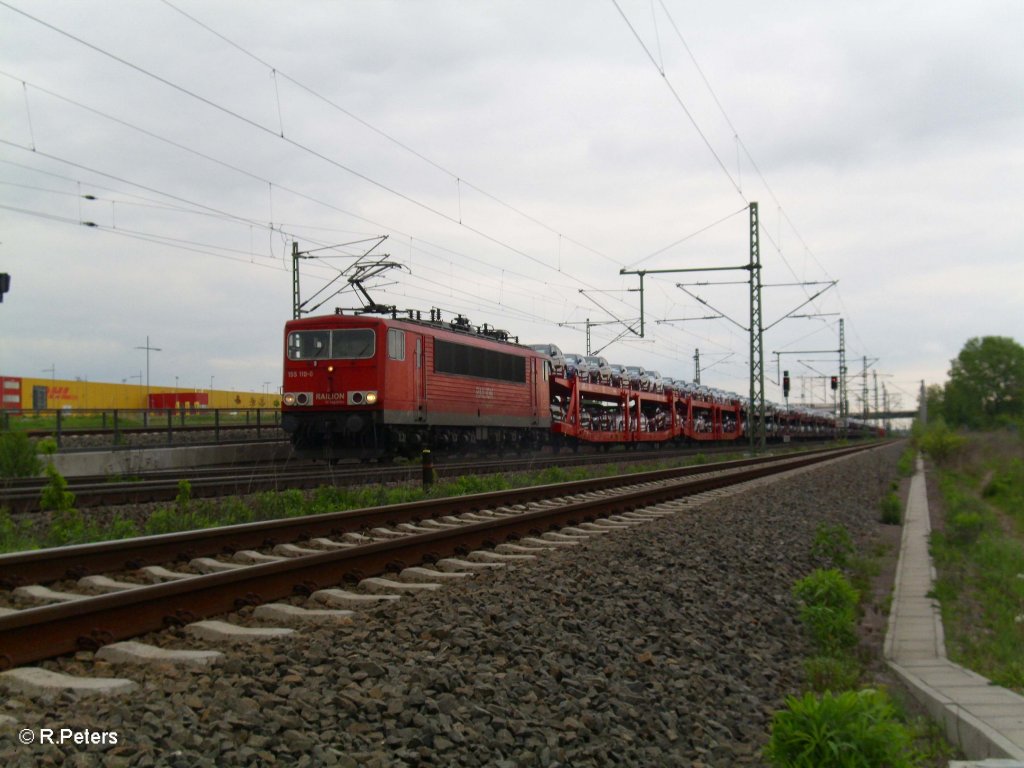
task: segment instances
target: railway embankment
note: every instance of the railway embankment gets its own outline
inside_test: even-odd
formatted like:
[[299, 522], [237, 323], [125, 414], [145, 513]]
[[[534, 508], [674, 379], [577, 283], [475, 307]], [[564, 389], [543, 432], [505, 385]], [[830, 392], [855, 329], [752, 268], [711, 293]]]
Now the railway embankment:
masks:
[[[660, 504], [672, 514], [564, 549], [356, 613], [350, 625], [304, 628], [286, 637], [223, 648], [225, 659], [209, 670], [139, 667], [129, 674], [140, 686], [121, 696], [83, 702], [67, 693], [40, 698], [9, 693], [3, 710], [26, 728], [56, 727], [120, 732], [120, 743], [102, 747], [107, 764], [486, 765], [562, 764], [760, 765], [773, 713], [802, 684], [808, 648], [791, 593], [792, 583], [815, 568], [814, 538], [822, 524], [845, 526], [856, 540], [869, 538], [878, 524], [878, 502], [887, 490], [899, 449], [892, 446], [730, 492], [712, 492], [698, 499]], [[82, 751], [78, 746], [17, 745], [14, 733], [0, 733], [0, 755], [8, 765], [34, 765], [48, 753], [57, 763]], [[119, 676], [125, 672], [84, 653], [41, 665], [70, 673]], [[196, 643], [182, 628], [161, 633], [152, 643], [190, 647]], [[230, 618], [251, 621], [249, 608]]]

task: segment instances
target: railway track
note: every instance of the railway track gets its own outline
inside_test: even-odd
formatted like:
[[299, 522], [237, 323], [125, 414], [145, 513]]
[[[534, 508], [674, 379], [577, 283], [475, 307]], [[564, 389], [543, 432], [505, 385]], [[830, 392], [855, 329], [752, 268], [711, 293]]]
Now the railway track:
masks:
[[[192, 498], [206, 498], [291, 489], [311, 489], [324, 485], [355, 485], [384, 483], [415, 482], [421, 477], [422, 467], [417, 463], [389, 466], [353, 464], [349, 465], [316, 464], [305, 460], [291, 460], [286, 463], [243, 467], [217, 467], [150, 471], [127, 480], [98, 475], [68, 478], [68, 490], [75, 495], [75, 507], [82, 508], [171, 501], [179, 495], [181, 481], [188, 481]], [[438, 478], [509, 471], [529, 471], [554, 466], [570, 466], [657, 459], [667, 459], [704, 453], [735, 452], [735, 447], [707, 449], [664, 450], [653, 453], [621, 452], [560, 456], [540, 454], [522, 458], [477, 459], [472, 461], [440, 460], [433, 465]], [[13, 513], [24, 514], [38, 511], [41, 494], [47, 481], [40, 478], [14, 478], [0, 490], [0, 505]]]
[[[861, 451], [869, 445], [786, 456], [761, 458], [537, 487], [190, 532], [0, 556], [0, 583], [9, 591], [1, 596], [13, 606], [33, 599], [61, 600], [57, 604], [24, 608], [0, 616], [0, 667], [11, 667], [96, 647], [159, 629], [233, 611], [242, 605], [263, 604], [424, 564], [441, 564], [459, 556], [487, 559], [487, 550], [509, 546], [510, 539], [551, 544], [553, 529], [574, 525], [572, 535], [585, 536], [607, 518], [654, 504], [744, 482]], [[78, 590], [112, 590], [104, 594], [61, 593], [45, 585], [61, 586], [71, 579]]]

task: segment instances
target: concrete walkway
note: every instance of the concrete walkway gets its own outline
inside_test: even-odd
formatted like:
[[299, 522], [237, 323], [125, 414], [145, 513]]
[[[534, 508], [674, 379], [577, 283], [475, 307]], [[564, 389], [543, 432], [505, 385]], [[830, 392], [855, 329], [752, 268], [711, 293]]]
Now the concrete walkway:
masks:
[[986, 762], [981, 765], [1024, 766], [1024, 697], [993, 684], [985, 678], [946, 659], [943, 629], [938, 602], [930, 597], [935, 575], [928, 548], [930, 525], [923, 464], [919, 458], [911, 486], [904, 523], [893, 604], [890, 614], [884, 652], [890, 667], [900, 676], [914, 696], [926, 707], [934, 720], [942, 726], [948, 739], [958, 745], [970, 759], [1003, 758], [1010, 761]]

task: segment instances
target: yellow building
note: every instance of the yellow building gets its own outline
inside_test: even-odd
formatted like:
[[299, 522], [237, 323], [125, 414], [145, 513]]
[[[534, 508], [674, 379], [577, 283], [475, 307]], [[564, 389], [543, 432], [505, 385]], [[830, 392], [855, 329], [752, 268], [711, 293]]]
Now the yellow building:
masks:
[[191, 410], [195, 409], [276, 408], [281, 404], [278, 393], [265, 393], [219, 390], [184, 390], [168, 387], [93, 382], [0, 376], [1, 410], [41, 410], [46, 409], [85, 410], [143, 409], [177, 408]]

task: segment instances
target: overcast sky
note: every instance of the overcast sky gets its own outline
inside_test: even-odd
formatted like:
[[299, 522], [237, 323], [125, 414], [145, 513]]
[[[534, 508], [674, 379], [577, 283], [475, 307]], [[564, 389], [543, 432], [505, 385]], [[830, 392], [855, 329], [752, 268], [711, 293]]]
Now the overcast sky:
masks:
[[[840, 317], [844, 320], [852, 411], [859, 411], [864, 357], [876, 381], [912, 408], [920, 380], [938, 384], [968, 337], [1002, 334], [1023, 342], [1024, 3], [1017, 0], [843, 3], [647, 0], [551, 2], [297, 2], [0, 0], [0, 269], [13, 277], [0, 309], [0, 374], [100, 381], [140, 380], [149, 337], [152, 384], [276, 391], [281, 381], [282, 324], [291, 316], [291, 245], [336, 259], [302, 261], [302, 298], [307, 300], [352, 260], [359, 247], [317, 249], [388, 234], [378, 251], [401, 265], [368, 286], [375, 301], [428, 311], [432, 306], [576, 353], [585, 351], [584, 321], [592, 320], [592, 347], [615, 363], [640, 364], [691, 381], [699, 348], [704, 383], [747, 394], [749, 309], [746, 271], [647, 275], [644, 337], [638, 338], [639, 278], [619, 271], [732, 267], [748, 263], [748, 203], [759, 202], [763, 293], [768, 399], [781, 400], [775, 353], [793, 376], [793, 399], [822, 399], [824, 377], [836, 373]], [[360, 305], [348, 292], [327, 300], [317, 312]]]

